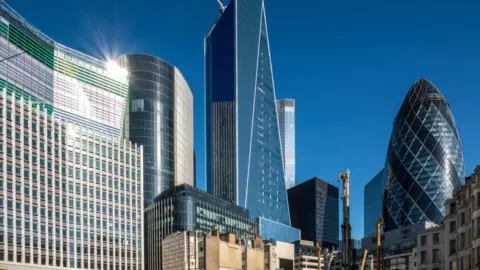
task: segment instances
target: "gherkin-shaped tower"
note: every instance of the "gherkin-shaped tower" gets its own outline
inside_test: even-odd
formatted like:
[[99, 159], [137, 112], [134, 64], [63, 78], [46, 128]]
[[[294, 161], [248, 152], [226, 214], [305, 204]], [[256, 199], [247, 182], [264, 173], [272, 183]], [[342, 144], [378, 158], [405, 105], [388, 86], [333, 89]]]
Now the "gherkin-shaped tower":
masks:
[[437, 87], [427, 80], [422, 78], [417, 80], [410, 89], [395, 119], [393, 129], [388, 148], [386, 163], [386, 180], [384, 197], [383, 216], [385, 220], [385, 229], [390, 230], [428, 220], [440, 224], [445, 216], [444, 201], [451, 196], [453, 190], [462, 185], [464, 178], [464, 164], [462, 148], [455, 122], [446, 99], [440, 92]]

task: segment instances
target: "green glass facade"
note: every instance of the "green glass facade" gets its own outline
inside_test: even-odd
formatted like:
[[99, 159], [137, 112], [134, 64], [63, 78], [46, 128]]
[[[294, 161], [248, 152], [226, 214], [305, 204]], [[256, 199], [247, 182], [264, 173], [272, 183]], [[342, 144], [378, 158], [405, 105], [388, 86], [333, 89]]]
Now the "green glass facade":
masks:
[[118, 137], [122, 134], [126, 99], [128, 94], [128, 72], [122, 69], [115, 69], [109, 68], [113, 64], [89, 56], [59, 44], [40, 32], [25, 20], [5, 3], [1, 1], [0, 8], [0, 89], [16, 96], [34, 102], [34, 106], [39, 106], [55, 116], [80, 125]]

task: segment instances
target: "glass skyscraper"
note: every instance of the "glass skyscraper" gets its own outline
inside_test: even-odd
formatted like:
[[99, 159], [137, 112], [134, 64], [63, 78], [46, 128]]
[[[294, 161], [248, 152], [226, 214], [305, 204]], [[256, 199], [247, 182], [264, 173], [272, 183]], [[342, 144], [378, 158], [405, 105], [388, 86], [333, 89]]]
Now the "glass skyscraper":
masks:
[[339, 243], [339, 192], [338, 188], [316, 177], [299, 184], [288, 190], [288, 195], [289, 205], [291, 212], [291, 218], [292, 226], [301, 230], [301, 239], [322, 243], [322, 248], [327, 248], [338, 247]]
[[[273, 236], [274, 228], [279, 228], [277, 232], [290, 230], [292, 235], [299, 235], [298, 230], [290, 227], [290, 223], [278, 123], [275, 94], [264, 4], [264, 0], [232, 0], [220, 13], [216, 21], [205, 38], [206, 84], [206, 155], [207, 166], [206, 170], [207, 190], [217, 196], [232, 201], [249, 210], [251, 217], [261, 217], [260, 233], [263, 239]], [[286, 237], [285, 241], [296, 240]]]
[[418, 79], [410, 89], [395, 119], [392, 133], [388, 148], [386, 164], [386, 186], [385, 190], [383, 215], [386, 225], [385, 229], [389, 230], [428, 220], [440, 224], [445, 216], [444, 201], [451, 196], [453, 190], [461, 186], [465, 175], [462, 149], [458, 132], [447, 101], [434, 84], [425, 79]]
[[59, 118], [118, 137], [122, 136], [126, 101], [128, 91], [128, 72], [112, 62], [99, 60], [59, 44], [42, 33], [31, 25], [5, 3], [5, 1], [0, 2], [0, 88], [11, 93], [15, 92], [34, 102], [36, 106], [44, 107], [48, 112]]
[[385, 188], [385, 171], [383, 168], [374, 178], [365, 185], [364, 190], [364, 237], [375, 235], [376, 231], [376, 223], [382, 215], [383, 203], [383, 195]]
[[126, 56], [121, 56], [119, 62], [130, 71], [129, 99], [125, 124], [125, 138], [133, 142], [144, 146], [144, 193], [145, 207], [152, 203], [155, 196], [175, 185], [186, 183], [193, 185], [194, 179], [193, 115], [193, 95], [185, 79], [177, 68], [156, 57], [142, 54], [134, 54]]
[[281, 142], [283, 158], [284, 165], [285, 171], [285, 178], [286, 188], [289, 189], [295, 185], [295, 100], [291, 99], [282, 99], [277, 101], [277, 111], [279, 126]]

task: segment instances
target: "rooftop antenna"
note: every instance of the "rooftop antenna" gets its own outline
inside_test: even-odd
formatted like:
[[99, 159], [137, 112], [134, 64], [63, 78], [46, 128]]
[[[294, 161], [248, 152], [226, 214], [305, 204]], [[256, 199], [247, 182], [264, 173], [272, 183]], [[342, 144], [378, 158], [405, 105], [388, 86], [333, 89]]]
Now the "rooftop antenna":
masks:
[[225, 7], [222, 3], [221, 0], [217, 0], [217, 2], [220, 7], [220, 13], [224, 14], [223, 13], [225, 9]]

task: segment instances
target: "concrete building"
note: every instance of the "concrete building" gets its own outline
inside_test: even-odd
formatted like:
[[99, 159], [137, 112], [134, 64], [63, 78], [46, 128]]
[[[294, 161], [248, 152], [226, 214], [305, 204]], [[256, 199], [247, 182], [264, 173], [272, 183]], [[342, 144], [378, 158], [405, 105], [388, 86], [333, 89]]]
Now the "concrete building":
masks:
[[445, 265], [445, 269], [452, 270], [478, 269], [480, 265], [480, 166], [477, 166], [473, 174], [465, 179], [465, 185], [461, 188], [454, 191], [451, 198], [445, 201], [445, 208], [447, 214], [445, 218], [445, 239], [447, 258]]
[[259, 235], [253, 240], [243, 240], [237, 239], [235, 235], [231, 233], [220, 235], [216, 228], [212, 233], [178, 232], [168, 235], [162, 242], [162, 270], [216, 270], [221, 269], [244, 270], [264, 270], [264, 245]]
[[440, 225], [417, 233], [417, 241], [416, 246], [413, 250], [413, 265], [414, 269], [427, 270], [445, 270], [446, 255], [445, 250], [445, 225]]
[[272, 240], [264, 241], [265, 245], [264, 250], [265, 248], [265, 270], [277, 270], [275, 269], [294, 270], [295, 249], [295, 245], [292, 243], [288, 243]]
[[30, 100], [18, 99], [4, 91], [0, 95], [0, 269], [39, 269], [67, 269], [71, 268], [84, 269], [143, 269], [143, 206], [142, 202], [143, 166], [142, 147], [125, 141], [120, 141], [114, 136], [91, 130], [85, 127], [65, 122], [53, 116], [46, 110], [38, 107], [34, 108]]
[[162, 240], [162, 270], [195, 270], [199, 268], [198, 251], [199, 247], [197, 233], [193, 232], [177, 232], [167, 236], [166, 238]]
[[[313, 241], [301, 240], [293, 243], [295, 247], [295, 258], [294, 262], [295, 270], [299, 270], [318, 269], [318, 258], [317, 249]], [[324, 260], [324, 255], [321, 255], [320, 260], [320, 269], [325, 269]]]

